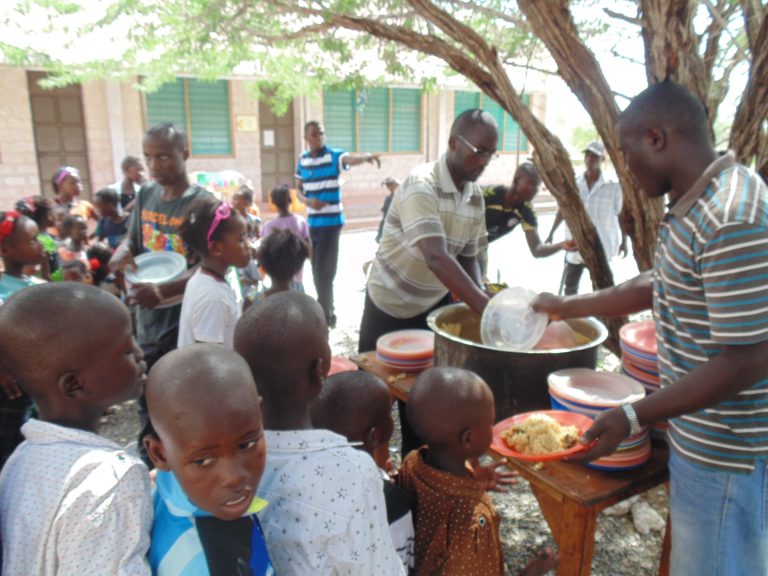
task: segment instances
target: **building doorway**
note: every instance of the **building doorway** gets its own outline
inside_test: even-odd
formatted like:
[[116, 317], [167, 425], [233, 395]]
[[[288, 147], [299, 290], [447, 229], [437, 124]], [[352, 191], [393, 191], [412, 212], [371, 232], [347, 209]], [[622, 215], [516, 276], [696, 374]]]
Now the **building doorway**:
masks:
[[83, 197], [89, 200], [92, 196], [83, 113], [81, 88], [79, 84], [51, 90], [45, 90], [39, 86], [38, 81], [46, 77], [46, 73], [29, 71], [27, 75], [40, 180], [40, 189], [45, 196], [53, 196], [51, 178], [59, 166], [73, 166], [80, 171], [83, 187]]
[[294, 150], [293, 133], [294, 120], [291, 108], [282, 116], [275, 116], [268, 103], [260, 100], [259, 105], [262, 199], [266, 201], [271, 190], [276, 186], [286, 184], [293, 187], [297, 156]]

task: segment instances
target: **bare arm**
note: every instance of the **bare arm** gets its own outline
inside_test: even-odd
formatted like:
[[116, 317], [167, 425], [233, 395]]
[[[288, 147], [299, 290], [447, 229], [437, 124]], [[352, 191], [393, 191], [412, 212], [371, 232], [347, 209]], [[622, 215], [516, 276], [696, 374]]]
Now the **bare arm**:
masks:
[[459, 255], [456, 259], [457, 261], [467, 274], [473, 281], [476, 285], [481, 286], [483, 285], [481, 272], [479, 262], [477, 257], [467, 257]]
[[626, 257], [628, 253], [627, 238], [628, 235], [623, 222], [619, 213], [618, 222], [621, 233], [621, 242], [619, 248], [619, 253], [622, 257], [622, 258]]
[[555, 232], [560, 225], [563, 220], [562, 212], [558, 210], [555, 216], [554, 222], [548, 235], [546, 241], [547, 243], [551, 243]]
[[446, 250], [445, 238], [441, 236], [432, 236], [420, 240], [416, 243], [423, 255], [428, 267], [443, 284], [478, 314], [482, 313], [488, 301], [486, 294], [481, 290], [477, 281], [479, 277], [479, 269], [476, 264], [476, 259], [472, 258], [475, 262], [476, 272], [471, 269], [475, 276], [470, 276], [465, 268], [453, 257]]
[[565, 249], [566, 251], [576, 245], [571, 241], [565, 241], [554, 244], [549, 243], [545, 244], [541, 241], [540, 237], [536, 229], [535, 229], [525, 231], [526, 240], [532, 256], [536, 258], [546, 257]]
[[109, 268], [112, 273], [120, 272], [129, 267], [135, 268], [136, 266], [133, 257], [135, 249], [129, 233], [119, 244], [109, 261]]
[[[723, 346], [721, 353], [691, 371], [671, 385], [660, 390], [633, 404], [640, 424], [649, 425], [657, 421], [692, 413], [705, 408], [715, 406], [723, 401], [733, 397], [739, 392], [750, 387], [768, 373], [768, 341], [754, 344], [735, 346]], [[579, 455], [578, 460], [592, 460], [613, 452], [629, 431], [630, 427], [626, 416], [621, 409], [614, 409], [601, 414], [590, 429], [584, 435], [586, 443], [596, 442], [589, 450]]]
[[532, 305], [535, 310], [547, 313], [553, 320], [583, 317], [593, 315], [608, 317], [624, 316], [648, 309], [652, 306], [653, 294], [653, 271], [646, 271], [632, 279], [617, 286], [586, 294], [566, 297], [561, 297], [545, 293], [539, 295]]
[[379, 169], [381, 166], [381, 162], [380, 155], [367, 153], [365, 154], [346, 154], [343, 159], [344, 163], [348, 166], [355, 166], [366, 163], [375, 163]]
[[311, 208], [318, 210], [322, 208], [328, 204], [322, 201], [315, 198], [309, 198], [304, 194], [303, 189], [302, 181], [296, 178], [296, 187], [297, 195], [302, 202]]

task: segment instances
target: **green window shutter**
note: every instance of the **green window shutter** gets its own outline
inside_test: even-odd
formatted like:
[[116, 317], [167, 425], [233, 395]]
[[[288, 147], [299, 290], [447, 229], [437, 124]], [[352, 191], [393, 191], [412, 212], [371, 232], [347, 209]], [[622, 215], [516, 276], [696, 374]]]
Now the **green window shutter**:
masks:
[[480, 93], [476, 92], [456, 91], [454, 98], [454, 118], [459, 116], [463, 111], [470, 109], [476, 109], [480, 108]]
[[183, 130], [188, 134], [188, 129], [186, 120], [184, 87], [184, 83], [183, 79], [176, 79], [176, 81], [164, 84], [157, 90], [146, 95], [147, 111], [148, 122], [150, 127], [163, 123], [172, 123], [178, 128]]
[[492, 115], [498, 124], [499, 134], [499, 140], [497, 144], [497, 149], [502, 150], [504, 123], [504, 116], [505, 112], [501, 105], [491, 98], [484, 95], [482, 106], [483, 110]]
[[391, 152], [415, 152], [420, 150], [421, 120], [421, 92], [417, 89], [407, 89], [393, 88], [392, 93], [392, 108], [391, 117], [392, 135]]
[[[520, 129], [519, 125], [509, 114], [505, 113], [505, 123], [503, 150], [515, 152], [522, 152], [527, 151], [528, 147], [527, 137]], [[530, 96], [526, 93], [523, 97], [523, 101], [526, 107], [529, 107], [530, 101]]]
[[354, 91], [331, 91], [323, 90], [323, 123], [326, 133], [326, 139], [329, 146], [352, 152], [357, 151], [356, 142], [356, 115], [355, 102], [356, 96]]
[[376, 153], [389, 151], [389, 90], [385, 88], [374, 88], [366, 90], [366, 102], [358, 107], [358, 120], [360, 128], [360, 151]]
[[215, 155], [232, 155], [232, 141], [229, 101], [229, 81], [222, 80], [211, 82], [205, 82], [194, 79], [188, 79], [188, 87], [192, 146], [191, 154], [196, 156]]

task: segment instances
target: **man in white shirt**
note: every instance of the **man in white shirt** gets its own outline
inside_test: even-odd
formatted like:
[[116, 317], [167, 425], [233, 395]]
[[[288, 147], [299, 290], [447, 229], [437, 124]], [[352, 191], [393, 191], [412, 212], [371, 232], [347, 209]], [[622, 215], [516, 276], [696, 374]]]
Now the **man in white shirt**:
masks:
[[[576, 181], [580, 197], [596, 229], [608, 261], [620, 253], [625, 257], [627, 253], [626, 236], [621, 226], [619, 218], [622, 208], [622, 191], [617, 181], [605, 177], [601, 167], [605, 156], [605, 146], [599, 141], [593, 141], [584, 149], [586, 170]], [[565, 265], [560, 291], [567, 295], [576, 294], [585, 266], [578, 251], [566, 252]], [[559, 210], [546, 242], [551, 243], [555, 231], [564, 218]], [[570, 231], [566, 228], [566, 241], [571, 239]]]

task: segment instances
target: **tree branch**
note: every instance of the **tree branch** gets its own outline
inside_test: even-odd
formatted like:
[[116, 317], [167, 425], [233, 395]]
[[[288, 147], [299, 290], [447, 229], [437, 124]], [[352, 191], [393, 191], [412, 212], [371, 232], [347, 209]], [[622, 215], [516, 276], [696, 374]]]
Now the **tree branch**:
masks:
[[737, 40], [728, 28], [727, 22], [723, 15], [718, 8], [718, 7], [712, 4], [711, 0], [703, 0], [714, 20], [718, 21], [722, 29], [731, 39], [738, 52], [739, 57], [748, 62], [752, 61], [750, 55], [745, 52]]
[[505, 59], [503, 62], [505, 66], [508, 66], [521, 69], [530, 70], [544, 74], [549, 75], [557, 76], [558, 72], [555, 70], [549, 70], [527, 64], [520, 64], [510, 59]]
[[484, 14], [493, 18], [507, 22], [521, 28], [527, 28], [527, 24], [524, 19], [517, 17], [512, 17], [505, 13], [476, 3], [470, 0], [446, 0], [451, 4], [479, 13]]
[[641, 22], [640, 18], [636, 16], [634, 17], [629, 16], [604, 7], [603, 11], [605, 14], [612, 18], [624, 21], [629, 23], [633, 25], [640, 26]]

